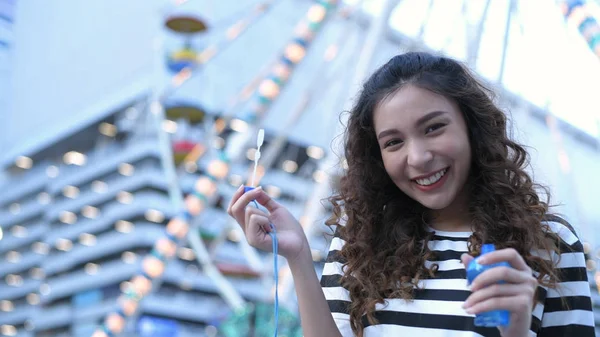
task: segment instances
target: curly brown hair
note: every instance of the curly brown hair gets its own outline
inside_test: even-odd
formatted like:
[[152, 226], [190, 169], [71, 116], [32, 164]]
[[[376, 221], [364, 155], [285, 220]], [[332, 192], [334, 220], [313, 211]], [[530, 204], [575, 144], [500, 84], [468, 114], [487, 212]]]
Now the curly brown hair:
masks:
[[[539, 272], [538, 280], [541, 285], [555, 287], [558, 279], [552, 262], [530, 254], [532, 249], [558, 252], [558, 239], [543, 222], [548, 215], [548, 190], [542, 186], [535, 184], [525, 170], [529, 163], [528, 154], [524, 147], [509, 139], [507, 132], [507, 116], [493, 103], [494, 93], [485, 86], [462, 64], [452, 59], [420, 52], [411, 52], [394, 57], [379, 69], [364, 83], [358, 99], [350, 112], [344, 140], [347, 169], [340, 182], [339, 191], [329, 199], [333, 206], [333, 214], [326, 224], [334, 227], [344, 216], [346, 224], [337, 228], [338, 234], [346, 243], [340, 253], [345, 262], [341, 285], [350, 291], [351, 302], [349, 309], [351, 325], [355, 335], [363, 336], [363, 314], [371, 324], [377, 323], [374, 315], [376, 303], [383, 303], [386, 298], [412, 299], [418, 280], [434, 276], [437, 266], [427, 269], [424, 262], [433, 256], [427, 244], [433, 234], [424, 226], [429, 216], [426, 208], [400, 191], [386, 173], [373, 125], [373, 112], [379, 102], [408, 84], [440, 94], [456, 102], [464, 116], [468, 130], [472, 154], [472, 161], [467, 186], [470, 196], [469, 212], [474, 233], [469, 241], [469, 250], [472, 255], [478, 255], [482, 243], [494, 243], [499, 248], [512, 247], [520, 253], [531, 268]], [[544, 191], [544, 201], [538, 193], [540, 189]]]

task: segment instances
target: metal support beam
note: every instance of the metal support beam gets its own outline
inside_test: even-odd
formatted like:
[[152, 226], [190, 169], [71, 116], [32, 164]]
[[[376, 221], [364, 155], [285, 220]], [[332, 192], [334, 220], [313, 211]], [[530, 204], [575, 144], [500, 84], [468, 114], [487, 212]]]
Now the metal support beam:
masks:
[[487, 19], [490, 6], [492, 0], [487, 0], [482, 14], [477, 25], [478, 26], [466, 24], [468, 28], [466, 32], [467, 36], [467, 62], [471, 67], [475, 69], [476, 65], [482, 38], [484, 27], [485, 22]]
[[[353, 79], [350, 83], [347, 97], [352, 97], [357, 91], [362, 83], [368, 75], [370, 66], [380, 41], [384, 38], [388, 30], [389, 24], [389, 20], [392, 10], [397, 6], [398, 0], [384, 0], [377, 15], [372, 19], [366, 35], [363, 49], [356, 66]], [[308, 201], [305, 215], [307, 227], [305, 230], [310, 238], [314, 233], [314, 223], [323, 213], [323, 209], [321, 204], [321, 200], [327, 197], [330, 192], [330, 182], [327, 180], [316, 185]], [[335, 153], [337, 151], [331, 151], [321, 163], [320, 168], [324, 173], [337, 166], [339, 159]], [[335, 135], [342, 134], [347, 120], [340, 119], [340, 123], [338, 123]], [[349, 108], [343, 110], [348, 112]]]
[[507, 53], [511, 25], [513, 13], [516, 6], [516, 0], [510, 0], [507, 16], [504, 36], [502, 53], [502, 57], [500, 67], [499, 75], [498, 76], [497, 83], [500, 87], [502, 85], [504, 77]]

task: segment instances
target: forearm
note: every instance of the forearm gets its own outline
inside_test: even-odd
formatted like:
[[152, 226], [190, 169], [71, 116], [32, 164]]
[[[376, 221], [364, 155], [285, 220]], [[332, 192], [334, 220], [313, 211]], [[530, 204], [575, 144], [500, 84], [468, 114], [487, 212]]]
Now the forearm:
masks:
[[298, 300], [303, 333], [305, 337], [330, 336], [335, 337], [337, 336], [342, 337], [335, 323], [320, 285], [319, 280], [315, 271], [308, 243], [305, 250], [294, 260], [289, 262], [295, 285], [296, 292]]

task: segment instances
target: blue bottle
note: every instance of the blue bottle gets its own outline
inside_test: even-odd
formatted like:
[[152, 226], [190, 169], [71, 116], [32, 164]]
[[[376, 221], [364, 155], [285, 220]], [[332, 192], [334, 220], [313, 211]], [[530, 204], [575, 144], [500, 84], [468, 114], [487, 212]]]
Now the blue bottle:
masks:
[[[486, 327], [509, 326], [510, 314], [507, 310], [495, 310], [492, 311], [481, 313], [475, 316], [474, 325], [480, 327]], [[468, 284], [471, 284], [478, 275], [491, 268], [503, 266], [511, 267], [508, 262], [502, 262], [494, 264], [481, 265], [477, 262], [478, 258], [474, 258], [469, 264], [466, 271]], [[495, 246], [492, 244], [483, 244], [481, 250], [481, 256], [488, 253], [495, 251]]]

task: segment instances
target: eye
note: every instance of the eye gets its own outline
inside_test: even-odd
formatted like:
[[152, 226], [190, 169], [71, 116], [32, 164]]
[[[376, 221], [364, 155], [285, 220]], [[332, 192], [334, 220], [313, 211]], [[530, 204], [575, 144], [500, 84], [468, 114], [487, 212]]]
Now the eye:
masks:
[[425, 133], [427, 134], [433, 132], [442, 128], [446, 126], [446, 124], [442, 123], [436, 123], [426, 128]]
[[385, 148], [399, 144], [401, 144], [404, 142], [401, 140], [397, 139], [393, 139], [384, 143], [384, 148]]

